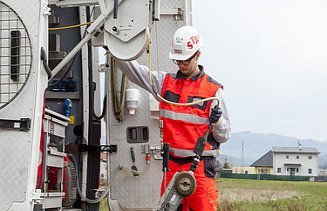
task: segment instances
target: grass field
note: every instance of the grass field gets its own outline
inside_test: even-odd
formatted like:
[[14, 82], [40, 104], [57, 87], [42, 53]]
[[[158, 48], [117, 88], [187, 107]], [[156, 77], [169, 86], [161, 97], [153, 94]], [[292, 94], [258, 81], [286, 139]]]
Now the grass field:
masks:
[[217, 181], [220, 192], [219, 205], [219, 211], [260, 211], [264, 210], [281, 211], [327, 211], [327, 183], [309, 182], [274, 181], [234, 179], [219, 179]]
[[[219, 211], [327, 211], [327, 183], [311, 182], [270, 181], [266, 180], [255, 180], [233, 179], [219, 179], [217, 182], [220, 194], [219, 199]], [[108, 211], [106, 202], [102, 201], [100, 211]]]

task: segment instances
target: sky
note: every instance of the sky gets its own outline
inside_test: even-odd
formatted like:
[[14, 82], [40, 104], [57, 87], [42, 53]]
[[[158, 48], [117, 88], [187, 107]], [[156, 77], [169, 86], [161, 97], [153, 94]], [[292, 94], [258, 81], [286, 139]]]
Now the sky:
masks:
[[257, 133], [271, 133], [294, 137], [301, 139], [327, 140], [327, 12], [327, 0], [207, 0], [192, 0], [193, 24], [200, 32], [204, 43], [200, 61], [204, 66], [207, 73], [224, 85], [224, 89], [232, 126], [232, 132], [249, 131]]

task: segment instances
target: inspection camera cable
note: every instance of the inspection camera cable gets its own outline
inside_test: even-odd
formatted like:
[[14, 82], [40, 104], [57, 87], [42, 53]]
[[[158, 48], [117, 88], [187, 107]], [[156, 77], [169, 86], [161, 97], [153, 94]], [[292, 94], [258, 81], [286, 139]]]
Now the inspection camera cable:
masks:
[[[148, 164], [146, 164], [146, 166], [144, 170], [142, 171], [136, 171], [124, 166], [120, 164], [119, 166], [114, 169], [111, 175], [111, 179], [110, 180], [108, 176], [107, 179], [107, 185], [106, 183], [107, 188], [105, 190], [98, 198], [94, 199], [90, 199], [85, 196], [82, 192], [80, 188], [79, 181], [79, 171], [77, 158], [76, 158], [72, 156], [71, 157], [76, 169], [76, 175], [77, 187], [77, 191], [83, 201], [84, 201], [91, 204], [99, 203], [101, 201], [106, 197], [109, 192], [111, 187], [112, 187], [112, 182], [115, 178], [118, 172], [121, 171], [128, 173], [129, 175], [133, 177], [136, 173], [137, 174], [140, 176], [144, 175], [147, 171], [148, 170], [150, 165]], [[108, 160], [109, 158], [109, 152], [108, 154]]]

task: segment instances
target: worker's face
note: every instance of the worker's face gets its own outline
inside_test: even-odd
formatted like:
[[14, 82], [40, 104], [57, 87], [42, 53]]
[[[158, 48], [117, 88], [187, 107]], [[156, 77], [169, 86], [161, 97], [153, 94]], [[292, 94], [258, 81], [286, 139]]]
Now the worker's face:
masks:
[[199, 51], [198, 51], [188, 59], [183, 61], [179, 60], [174, 60], [174, 63], [178, 65], [179, 69], [183, 74], [186, 77], [193, 77], [193, 75], [197, 69], [197, 64], [200, 53]]

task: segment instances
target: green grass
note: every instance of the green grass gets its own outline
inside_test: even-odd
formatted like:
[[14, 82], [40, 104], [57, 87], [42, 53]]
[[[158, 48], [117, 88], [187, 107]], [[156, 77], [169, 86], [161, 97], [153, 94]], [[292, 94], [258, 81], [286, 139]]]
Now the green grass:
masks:
[[[220, 192], [219, 203], [219, 211], [327, 211], [327, 182], [308, 182], [280, 181], [258, 180], [234, 179], [227, 179], [223, 178], [217, 180], [218, 187]], [[106, 199], [104, 199], [100, 205], [100, 211], [108, 211]]]
[[108, 199], [106, 198], [104, 199], [100, 202], [100, 207], [99, 211], [109, 211], [108, 205], [108, 201], [107, 203]]
[[[239, 210], [244, 211], [268, 210], [281, 211], [326, 211], [327, 209], [327, 183], [309, 182], [301, 182], [279, 181], [232, 179], [223, 179], [225, 178], [217, 180], [220, 193], [219, 211]], [[257, 196], [263, 196], [258, 201]], [[245, 199], [240, 201], [240, 198]]]

